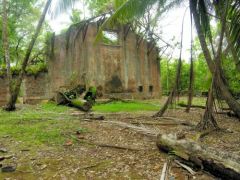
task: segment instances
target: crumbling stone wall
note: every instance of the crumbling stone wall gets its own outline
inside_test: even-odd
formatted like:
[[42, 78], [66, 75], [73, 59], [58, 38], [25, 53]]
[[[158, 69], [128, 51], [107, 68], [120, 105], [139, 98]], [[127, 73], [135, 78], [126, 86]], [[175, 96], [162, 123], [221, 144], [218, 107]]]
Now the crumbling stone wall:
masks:
[[41, 73], [36, 76], [30, 75], [32, 76], [25, 76], [23, 83], [23, 103], [30, 104], [35, 104], [39, 103], [44, 100], [48, 100], [50, 98], [49, 93], [49, 81], [48, 74], [46, 73]]
[[[39, 103], [40, 101], [49, 99], [54, 96], [56, 92], [63, 88], [68, 87], [74, 84], [80, 84], [88, 86], [95, 86], [103, 91], [104, 97], [113, 96], [123, 98], [157, 98], [161, 96], [160, 77], [160, 65], [158, 59], [158, 50], [154, 45], [141, 38], [126, 27], [119, 27], [116, 31], [118, 34], [119, 43], [115, 45], [104, 44], [103, 42], [96, 42], [95, 39], [98, 29], [97, 23], [90, 23], [85, 26], [78, 25], [72, 26], [66, 33], [53, 37], [51, 43], [49, 44], [48, 73], [41, 73], [36, 76], [26, 76], [23, 83], [23, 103], [34, 104]], [[0, 106], [6, 105], [8, 94], [8, 88], [6, 78], [0, 76]]]
[[77, 84], [83, 84], [87, 86], [96, 86], [103, 90], [104, 97], [112, 96], [128, 98], [157, 98], [161, 96], [160, 81], [160, 67], [158, 59], [157, 61], [158, 51], [154, 45], [139, 37], [130, 30], [129, 32], [126, 27], [120, 27], [115, 31], [118, 33], [119, 43], [116, 45], [109, 45], [102, 42], [96, 42], [95, 39], [98, 29], [97, 23], [90, 23], [86, 26], [76, 25], [71, 27], [66, 33], [56, 36], [53, 38], [49, 48], [50, 55], [48, 60], [49, 74], [49, 81], [50, 95], [54, 96], [55, 92], [63, 87], [67, 87], [73, 81], [74, 77]]
[[7, 78], [3, 77], [0, 77], [0, 106], [2, 106], [6, 105], [8, 96], [8, 89]]
[[[50, 99], [49, 90], [49, 78], [47, 73], [40, 73], [36, 76], [30, 75], [24, 77], [23, 84], [22, 83], [23, 97], [23, 103], [32, 104], [37, 104], [44, 100], [48, 100]], [[9, 93], [8, 88], [7, 78], [5, 77], [0, 77], [0, 107], [6, 105], [8, 98]]]

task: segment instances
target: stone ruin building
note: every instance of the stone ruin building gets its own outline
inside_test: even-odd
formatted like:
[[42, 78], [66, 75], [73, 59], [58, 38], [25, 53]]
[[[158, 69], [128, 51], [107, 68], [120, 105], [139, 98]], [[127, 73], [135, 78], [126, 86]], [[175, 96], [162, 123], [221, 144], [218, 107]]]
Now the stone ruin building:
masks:
[[[130, 99], [159, 98], [161, 94], [160, 81], [160, 63], [158, 57], [158, 49], [155, 44], [147, 41], [133, 32], [129, 26], [121, 26], [115, 29], [107, 30], [103, 31], [104, 36], [112, 36], [115, 42], [101, 40], [96, 42], [96, 35], [100, 25], [96, 22], [91, 22], [86, 24], [82, 23], [77, 24], [70, 27], [67, 32], [52, 37], [48, 47], [48, 55], [47, 59], [48, 67], [48, 73], [41, 73], [37, 76], [26, 76], [23, 85], [23, 103], [35, 104], [40, 101], [50, 99], [54, 97], [57, 91], [75, 84], [86, 85], [86, 87], [95, 86], [103, 94], [103, 98], [113, 97]], [[0, 80], [0, 106], [6, 102], [7, 92], [6, 79], [2, 77]]]

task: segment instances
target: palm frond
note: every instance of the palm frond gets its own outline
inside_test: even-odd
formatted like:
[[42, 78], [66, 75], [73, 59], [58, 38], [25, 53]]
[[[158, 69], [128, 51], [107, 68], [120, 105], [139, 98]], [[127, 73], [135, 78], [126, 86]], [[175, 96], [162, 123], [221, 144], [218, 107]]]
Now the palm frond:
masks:
[[213, 6], [209, 4], [209, 0], [191, 0], [192, 11], [193, 10], [193, 8], [196, 13], [197, 18], [199, 19], [200, 27], [202, 30], [206, 39], [210, 39], [209, 40], [211, 44], [213, 53], [215, 52], [213, 46], [212, 36], [211, 27], [210, 23], [209, 12], [212, 8]]
[[101, 40], [103, 35], [102, 34], [103, 28], [107, 27], [111, 27], [119, 23], [123, 24], [127, 24], [129, 22], [133, 21], [133, 19], [137, 18], [143, 15], [149, 7], [157, 3], [158, 1], [158, 3], [163, 0], [114, 0], [114, 8], [116, 9], [114, 13], [105, 21], [99, 29], [96, 39], [96, 41], [97, 41]]
[[100, 30], [97, 36], [97, 40], [101, 39], [101, 32], [103, 27], [108, 26], [113, 26], [117, 24], [117, 23], [126, 24], [135, 20], [137, 20], [153, 7], [156, 5], [157, 9], [157, 13], [156, 14], [153, 18], [151, 23], [153, 24], [156, 23], [157, 18], [163, 13], [184, 1], [180, 0], [114, 0], [114, 5], [115, 11], [104, 23], [100, 29]]
[[228, 16], [228, 18], [230, 21], [230, 34], [231, 42], [232, 40], [234, 46], [237, 51], [238, 57], [240, 57], [240, 1], [238, 0], [233, 0], [233, 2], [232, 2]]
[[115, 0], [115, 8], [116, 10], [112, 16], [107, 20], [108, 24], [113, 24], [117, 21], [123, 23], [131, 22], [134, 18], [137, 18], [141, 16], [145, 13], [147, 9], [157, 3], [161, 2], [162, 0], [122, 0]]
[[211, 32], [210, 19], [208, 15], [208, 8], [207, 8], [208, 6], [206, 2], [204, 1], [206, 0], [199, 0], [197, 5], [198, 15], [199, 13], [201, 27], [203, 28], [206, 38], [207, 36], [209, 39], [213, 39], [212, 38]]
[[66, 12], [68, 9], [73, 7], [75, 3], [76, 2], [80, 0], [55, 0], [55, 4], [56, 3], [54, 8], [53, 9], [51, 13], [53, 17], [55, 17], [63, 12]]
[[159, 3], [158, 6], [157, 11], [155, 17], [155, 18], [159, 18], [159, 17], [173, 8], [177, 7], [184, 2], [181, 0], [167, 0], [169, 1], [165, 1], [164, 5], [163, 3]]

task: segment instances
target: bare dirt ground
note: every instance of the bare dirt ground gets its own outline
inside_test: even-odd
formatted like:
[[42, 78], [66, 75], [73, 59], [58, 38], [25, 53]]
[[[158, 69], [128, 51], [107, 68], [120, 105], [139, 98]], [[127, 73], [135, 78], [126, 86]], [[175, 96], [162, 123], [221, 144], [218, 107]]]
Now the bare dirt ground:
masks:
[[[20, 142], [15, 141], [9, 137], [0, 137], [0, 145], [10, 150], [7, 154], [12, 154], [15, 156], [3, 163], [15, 164], [17, 167], [16, 171], [12, 173], [0, 173], [0, 179], [12, 180], [13, 179], [21, 180], [42, 179], [90, 179], [147, 179], [151, 180], [160, 179], [161, 173], [164, 163], [170, 160], [172, 156], [160, 152], [156, 146], [155, 139], [138, 133], [128, 128], [120, 127], [114, 124], [97, 121], [85, 121], [86, 117], [81, 113], [76, 111], [70, 114], [81, 127], [89, 130], [86, 132], [68, 132], [64, 135], [70, 137], [63, 146], [46, 146], [22, 147]], [[203, 138], [201, 143], [210, 144], [217, 148], [230, 151], [228, 152], [240, 155], [240, 124], [238, 120], [224, 116], [218, 116], [218, 121], [220, 128], [229, 129], [232, 133], [220, 132], [214, 132]], [[151, 129], [160, 133], [169, 133], [179, 131], [191, 132], [190, 127], [168, 123], [160, 125], [155, 123], [162, 121], [151, 118], [152, 112], [141, 112], [139, 113], [114, 113], [104, 114], [106, 121], [119, 121]], [[196, 175], [192, 176], [189, 172], [172, 162], [169, 168], [168, 179], [175, 180], [173, 179], [182, 180], [189, 179], [206, 180], [217, 179], [204, 171], [199, 171]], [[197, 109], [193, 109], [190, 114], [185, 113], [183, 108], [176, 110], [168, 110], [165, 116], [175, 117], [195, 124], [201, 119], [202, 110]], [[94, 116], [104, 115], [96, 113]], [[172, 122], [169, 120], [163, 122]]]

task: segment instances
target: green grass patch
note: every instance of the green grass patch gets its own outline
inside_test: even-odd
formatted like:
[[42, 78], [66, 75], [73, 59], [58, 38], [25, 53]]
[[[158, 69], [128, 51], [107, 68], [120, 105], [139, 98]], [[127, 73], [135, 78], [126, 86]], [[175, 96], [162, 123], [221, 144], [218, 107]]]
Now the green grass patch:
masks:
[[122, 102], [116, 101], [118, 102], [113, 102], [106, 104], [96, 104], [93, 108], [94, 111], [105, 112], [130, 112], [147, 111], [155, 111], [159, 110], [160, 106], [158, 105], [145, 102], [138, 101], [126, 102]]
[[[0, 109], [0, 137], [9, 136], [14, 139], [22, 142], [25, 144], [33, 145], [48, 144], [62, 144], [66, 139], [70, 137], [71, 133], [73, 133], [80, 129], [83, 131], [79, 125], [79, 120], [74, 119], [70, 114], [70, 108], [63, 106], [58, 106], [53, 103], [47, 103], [36, 106], [25, 106], [19, 110], [12, 112], [6, 112]], [[84, 133], [88, 131], [84, 129]]]

